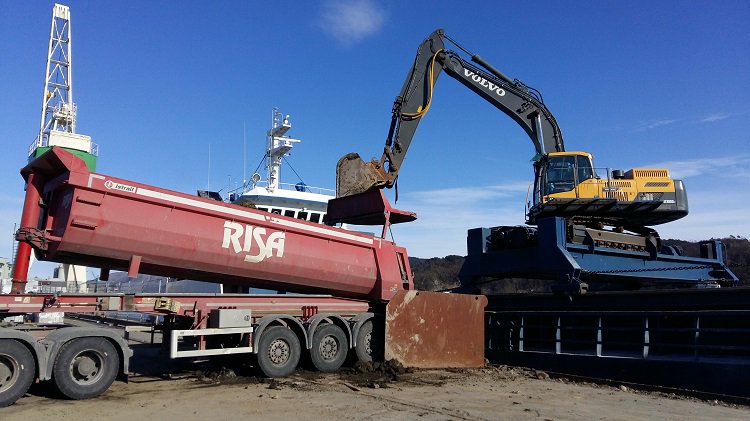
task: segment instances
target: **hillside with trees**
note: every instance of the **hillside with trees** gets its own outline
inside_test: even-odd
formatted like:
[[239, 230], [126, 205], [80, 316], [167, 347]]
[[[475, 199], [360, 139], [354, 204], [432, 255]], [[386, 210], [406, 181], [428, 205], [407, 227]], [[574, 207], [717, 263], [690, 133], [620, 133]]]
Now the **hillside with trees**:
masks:
[[[463, 256], [451, 255], [441, 258], [422, 259], [410, 257], [410, 262], [415, 278], [416, 289], [434, 291], [445, 290], [458, 286], [458, 274], [464, 260]], [[721, 240], [726, 247], [727, 261], [730, 268], [740, 280], [742, 285], [750, 285], [750, 241], [744, 237], [732, 236]], [[700, 257], [699, 243], [680, 240], [669, 239], [662, 241], [664, 245], [673, 246], [682, 250], [684, 255]], [[507, 288], [501, 288], [503, 292], [510, 292], [511, 289], [516, 288], [519, 280], [507, 280]], [[522, 290], [536, 289], [526, 282]]]

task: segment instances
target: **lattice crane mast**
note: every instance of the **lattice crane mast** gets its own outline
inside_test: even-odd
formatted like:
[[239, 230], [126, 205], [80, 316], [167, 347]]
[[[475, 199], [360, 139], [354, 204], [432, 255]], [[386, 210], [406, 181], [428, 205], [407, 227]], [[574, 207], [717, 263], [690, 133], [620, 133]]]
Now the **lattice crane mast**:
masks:
[[98, 154], [98, 145], [92, 142], [90, 136], [76, 134], [76, 127], [77, 107], [73, 100], [71, 30], [70, 7], [56, 3], [53, 8], [45, 75], [45, 84], [43, 93], [40, 128], [37, 137], [29, 149], [29, 161], [34, 160], [53, 146], [60, 146], [77, 156], [83, 159], [92, 171], [96, 169], [96, 162]]

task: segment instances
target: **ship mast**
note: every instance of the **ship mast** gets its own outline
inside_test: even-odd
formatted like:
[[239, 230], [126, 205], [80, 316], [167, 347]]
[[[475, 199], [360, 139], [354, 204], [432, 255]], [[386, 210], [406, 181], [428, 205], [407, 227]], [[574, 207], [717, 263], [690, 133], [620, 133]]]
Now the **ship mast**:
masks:
[[284, 116], [277, 107], [272, 110], [272, 128], [268, 131], [266, 155], [267, 161], [268, 179], [267, 190], [272, 192], [279, 188], [280, 172], [280, 168], [283, 157], [288, 154], [292, 148], [294, 143], [302, 141], [298, 139], [293, 139], [285, 135], [287, 131], [292, 127], [289, 121], [289, 115]]

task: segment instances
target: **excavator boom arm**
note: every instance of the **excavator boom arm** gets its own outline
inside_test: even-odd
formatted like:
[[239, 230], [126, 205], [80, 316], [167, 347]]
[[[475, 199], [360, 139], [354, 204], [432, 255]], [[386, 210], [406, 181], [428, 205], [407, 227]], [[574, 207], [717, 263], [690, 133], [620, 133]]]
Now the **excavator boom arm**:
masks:
[[561, 131], [554, 117], [540, 99], [533, 95], [525, 85], [518, 81], [510, 81], [507, 77], [501, 78], [463, 60], [457, 53], [450, 51], [445, 51], [437, 55], [437, 60], [442, 66], [446, 73], [480, 96], [510, 117], [523, 128], [534, 144], [536, 153], [540, 155], [552, 152], [564, 152], [564, 145]]
[[409, 72], [402, 88], [393, 105], [391, 122], [383, 153], [380, 159], [364, 163], [357, 154], [348, 154], [339, 161], [337, 168], [337, 196], [341, 197], [364, 192], [376, 188], [392, 187], [395, 183], [419, 123], [430, 107], [435, 83], [442, 70], [505, 113], [520, 125], [531, 139], [538, 157], [550, 152], [564, 152], [562, 133], [554, 117], [542, 102], [541, 97], [521, 82], [512, 80], [477, 56], [472, 54], [472, 60], [484, 68], [478, 67], [462, 59], [456, 52], [445, 50], [445, 35], [443, 29], [438, 29], [422, 42], [417, 51], [414, 63]]

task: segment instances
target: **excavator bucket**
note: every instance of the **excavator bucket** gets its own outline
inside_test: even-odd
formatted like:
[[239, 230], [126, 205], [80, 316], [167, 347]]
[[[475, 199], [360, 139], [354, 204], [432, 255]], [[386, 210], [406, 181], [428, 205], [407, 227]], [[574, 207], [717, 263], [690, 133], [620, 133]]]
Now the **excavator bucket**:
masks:
[[387, 178], [381, 169], [377, 169], [377, 162], [364, 162], [357, 153], [349, 153], [340, 159], [337, 164], [336, 171], [336, 197], [344, 197], [365, 192], [377, 186], [385, 185]]
[[481, 367], [484, 363], [484, 310], [488, 302], [486, 296], [403, 290], [397, 293], [389, 303], [386, 310], [385, 343], [385, 360], [396, 360], [406, 367], [431, 368], [460, 368]]

